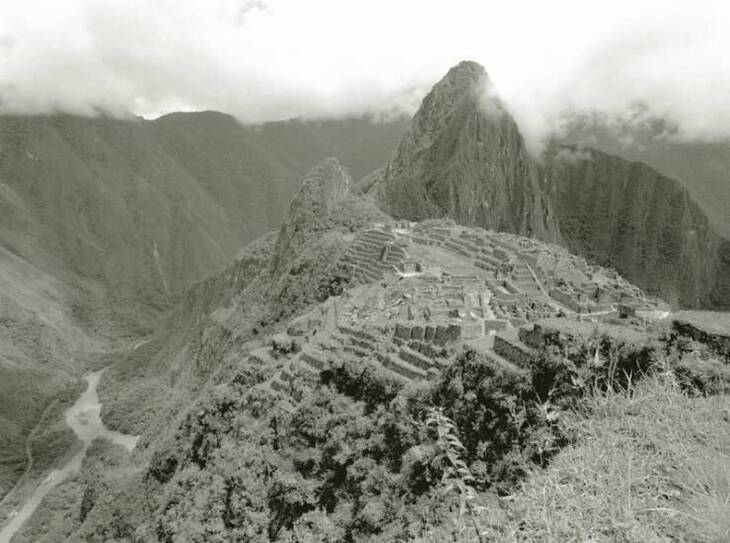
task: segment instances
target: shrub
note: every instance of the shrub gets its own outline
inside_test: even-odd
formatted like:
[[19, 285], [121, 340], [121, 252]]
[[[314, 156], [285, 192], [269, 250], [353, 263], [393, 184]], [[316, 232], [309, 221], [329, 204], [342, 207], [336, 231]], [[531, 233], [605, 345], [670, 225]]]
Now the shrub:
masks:
[[650, 339], [640, 341], [618, 337], [598, 332], [587, 338], [562, 334], [554, 332], [545, 335], [546, 346], [537, 356], [532, 369], [532, 385], [541, 401], [549, 401], [562, 407], [569, 407], [582, 397], [597, 390], [625, 389], [632, 380], [645, 375], [657, 368], [660, 354], [655, 343]]
[[558, 413], [549, 403], [539, 403], [528, 376], [508, 370], [485, 359], [473, 351], [467, 351], [445, 370], [432, 389], [432, 404], [444, 408], [444, 413], [455, 423], [465, 450], [464, 456], [470, 468], [484, 478], [475, 480], [478, 487], [484, 487], [492, 485], [506, 492], [523, 477], [528, 467], [535, 463], [542, 465], [567, 442]]

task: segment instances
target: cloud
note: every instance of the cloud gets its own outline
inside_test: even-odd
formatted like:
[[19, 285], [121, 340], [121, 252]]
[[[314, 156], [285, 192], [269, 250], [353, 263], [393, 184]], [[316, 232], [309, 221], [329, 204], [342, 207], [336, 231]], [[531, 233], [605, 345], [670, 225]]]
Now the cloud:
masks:
[[326, 117], [403, 109], [412, 112], [423, 93], [457, 62], [465, 58], [481, 62], [533, 145], [538, 145], [544, 135], [559, 128], [565, 111], [599, 111], [618, 116], [639, 102], [647, 104], [652, 115], [669, 118], [684, 139], [730, 138], [730, 32], [730, 9], [720, 2], [621, 0], [600, 4], [574, 0], [497, 2], [493, 1], [361, 0], [143, 0], [0, 0], [0, 112], [26, 113], [63, 111], [91, 115], [101, 110], [115, 114], [131, 113], [153, 116], [175, 110], [216, 109], [250, 122], [297, 117]]
[[563, 147], [559, 149], [554, 158], [558, 161], [566, 161], [574, 164], [587, 161], [592, 161], [592, 155], [589, 149], [577, 148]]

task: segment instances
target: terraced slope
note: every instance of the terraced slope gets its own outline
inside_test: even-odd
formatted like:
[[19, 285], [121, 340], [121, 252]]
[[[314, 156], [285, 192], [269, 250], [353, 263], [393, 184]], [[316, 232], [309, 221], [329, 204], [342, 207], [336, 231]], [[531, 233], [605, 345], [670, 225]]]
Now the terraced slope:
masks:
[[[458, 227], [452, 222], [401, 223], [376, 225], [357, 233], [344, 253], [343, 261], [351, 267], [355, 286], [293, 320], [285, 333], [280, 333], [270, 339], [272, 352], [295, 353], [290, 356], [282, 355], [288, 365], [272, 380], [272, 387], [279, 392], [292, 391], [297, 374], [319, 373], [338, 360], [351, 359], [380, 367], [400, 379], [419, 380], [433, 378], [465, 346], [473, 347], [512, 371], [528, 369], [535, 354], [532, 348], [524, 343], [519, 328], [530, 323], [560, 316], [567, 320], [619, 320], [618, 306], [630, 306], [637, 310], [661, 307], [661, 302], [649, 299], [614, 272], [591, 265], [559, 248], [524, 238], [473, 228]], [[571, 266], [573, 280], [567, 280], [554, 273], [559, 263], [562, 272]], [[551, 297], [560, 284], [558, 299]]]

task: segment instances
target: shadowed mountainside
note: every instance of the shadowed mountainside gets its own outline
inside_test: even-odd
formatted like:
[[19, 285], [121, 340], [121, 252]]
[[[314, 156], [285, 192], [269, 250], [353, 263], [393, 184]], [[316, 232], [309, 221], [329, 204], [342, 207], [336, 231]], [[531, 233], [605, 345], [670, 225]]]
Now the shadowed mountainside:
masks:
[[730, 303], [730, 242], [722, 238], [712, 229], [706, 216], [682, 184], [664, 176], [643, 163], [629, 162], [619, 157], [593, 150], [562, 147], [552, 151], [544, 171], [551, 184], [550, 191], [563, 236], [569, 248], [602, 265], [614, 268], [637, 284], [677, 306], [690, 307], [727, 307]]
[[644, 162], [666, 175], [680, 181], [689, 191], [707, 215], [712, 225], [723, 237], [730, 239], [730, 141], [686, 141], [673, 126], [664, 119], [648, 116], [639, 108], [634, 119], [615, 119], [599, 115], [587, 115], [574, 117], [567, 122], [561, 138], [572, 144], [587, 145], [607, 153], [621, 156], [627, 160]]
[[0, 460], [0, 494], [9, 488], [24, 466], [24, 440], [50, 401], [67, 389], [88, 365], [119, 339], [146, 335], [164, 310], [193, 283], [227, 266], [244, 244], [279, 226], [302, 175], [321, 159], [336, 152], [352, 158], [359, 172], [369, 171], [385, 161], [403, 126], [403, 121], [375, 122], [364, 118], [319, 122], [295, 121], [250, 127], [223, 113], [175, 113], [150, 122], [140, 119], [84, 118], [67, 115], [28, 117], [0, 117], [0, 398], [0, 430], [3, 454]]

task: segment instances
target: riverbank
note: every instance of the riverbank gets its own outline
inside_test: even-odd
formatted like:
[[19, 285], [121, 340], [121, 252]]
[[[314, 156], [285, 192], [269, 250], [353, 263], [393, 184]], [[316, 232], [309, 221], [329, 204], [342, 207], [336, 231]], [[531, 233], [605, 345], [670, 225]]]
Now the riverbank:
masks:
[[26, 439], [25, 445], [26, 459], [26, 467], [23, 473], [13, 487], [0, 501], [0, 512], [2, 511], [2, 507], [12, 500], [16, 493], [25, 483], [32, 471], [34, 462], [32, 443], [38, 432], [51, 411], [57, 404], [58, 400], [52, 400], [43, 411], [39, 420]]
[[89, 372], [84, 377], [87, 383], [86, 389], [71, 407], [67, 409], [64, 415], [67, 426], [72, 429], [78, 441], [79, 445], [74, 451], [69, 451], [59, 463], [59, 467], [55, 469], [41, 482], [36, 487], [20, 508], [16, 510], [10, 519], [0, 530], [0, 543], [8, 543], [23, 525], [32, 515], [45, 496], [56, 486], [65, 480], [72, 474], [79, 471], [87, 451], [94, 439], [103, 438], [122, 446], [130, 453], [136, 444], [139, 436], [133, 436], [110, 430], [105, 426], [100, 417], [101, 407], [97, 393], [98, 383], [105, 369]]

